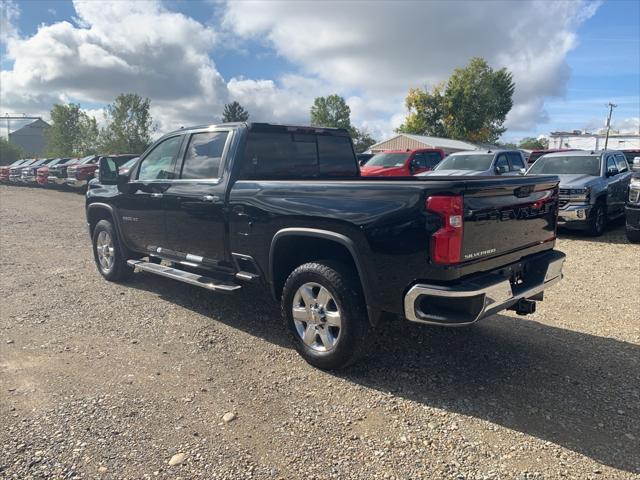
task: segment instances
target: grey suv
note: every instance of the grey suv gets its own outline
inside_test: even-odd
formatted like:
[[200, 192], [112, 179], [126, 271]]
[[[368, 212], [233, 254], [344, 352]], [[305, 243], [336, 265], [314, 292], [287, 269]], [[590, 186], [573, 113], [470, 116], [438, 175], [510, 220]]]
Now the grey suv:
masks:
[[454, 153], [448, 156], [435, 166], [432, 171], [419, 174], [416, 176], [484, 176], [507, 175], [520, 175], [525, 173], [525, 161], [522, 152], [518, 150], [479, 150], [477, 151], [466, 151]]
[[569, 151], [547, 154], [536, 161], [527, 171], [527, 175], [544, 174], [556, 174], [560, 179], [560, 194], [558, 220], [558, 225], [570, 228], [585, 229], [593, 235], [602, 235], [607, 221], [624, 215], [624, 208], [628, 193], [631, 171], [624, 154], [619, 151]]

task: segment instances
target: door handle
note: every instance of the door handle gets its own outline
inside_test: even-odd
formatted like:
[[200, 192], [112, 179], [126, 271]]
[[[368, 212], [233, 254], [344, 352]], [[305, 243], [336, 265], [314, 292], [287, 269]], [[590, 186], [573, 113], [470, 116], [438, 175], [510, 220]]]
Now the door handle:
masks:
[[151, 196], [153, 198], [162, 198], [163, 196], [163, 194], [161, 193], [151, 193], [150, 197]]
[[216, 202], [220, 200], [220, 197], [215, 195], [205, 195], [201, 197], [202, 201], [207, 202], [213, 203]]

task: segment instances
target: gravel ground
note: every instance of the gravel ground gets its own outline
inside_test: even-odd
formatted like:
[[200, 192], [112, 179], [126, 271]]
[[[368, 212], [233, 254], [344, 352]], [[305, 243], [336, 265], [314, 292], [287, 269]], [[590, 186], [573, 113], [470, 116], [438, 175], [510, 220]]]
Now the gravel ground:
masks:
[[509, 313], [494, 316], [469, 329], [449, 330], [393, 322], [378, 330], [379, 340], [367, 361], [337, 375], [312, 369], [288, 346], [277, 308], [261, 290], [255, 287], [234, 296], [223, 296], [141, 272], [125, 285], [107, 283], [96, 271], [84, 222], [83, 196], [68, 192], [0, 186], [0, 298], [0, 478], [200, 478], [215, 479], [434, 478], [473, 479], [640, 478], [640, 247], [627, 243], [620, 222], [599, 239], [563, 234], [557, 246], [568, 255], [563, 282], [548, 292], [537, 313], [525, 318]]

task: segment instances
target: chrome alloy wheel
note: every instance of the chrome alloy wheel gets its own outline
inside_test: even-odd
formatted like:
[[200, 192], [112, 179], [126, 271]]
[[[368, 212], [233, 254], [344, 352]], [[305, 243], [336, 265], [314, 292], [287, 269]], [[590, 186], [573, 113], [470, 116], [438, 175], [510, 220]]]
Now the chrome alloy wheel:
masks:
[[113, 267], [115, 260], [115, 251], [112, 239], [110, 235], [107, 231], [103, 230], [99, 232], [96, 242], [96, 250], [100, 266], [104, 272], [109, 272]]
[[316, 283], [308, 282], [299, 287], [294, 296], [292, 308], [293, 319], [296, 331], [306, 346], [318, 352], [326, 352], [331, 350], [337, 345], [340, 335], [342, 324], [341, 314], [337, 303], [329, 291], [324, 287]]

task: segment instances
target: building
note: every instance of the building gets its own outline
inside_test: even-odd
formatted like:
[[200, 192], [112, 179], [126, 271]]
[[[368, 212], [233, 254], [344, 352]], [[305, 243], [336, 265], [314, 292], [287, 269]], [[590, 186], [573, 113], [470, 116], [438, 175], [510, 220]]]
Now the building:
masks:
[[45, 130], [49, 127], [48, 123], [40, 119], [26, 125], [13, 132], [9, 133], [8, 139], [9, 143], [21, 147], [28, 156], [33, 156], [38, 157], [42, 156], [45, 150], [47, 142], [45, 134]]
[[376, 153], [387, 150], [410, 150], [422, 148], [437, 148], [441, 149], [447, 154], [460, 151], [475, 150], [479, 149], [476, 145], [462, 141], [436, 137], [400, 133], [393, 137], [375, 144], [370, 147], [371, 153]]
[[[569, 148], [587, 150], [600, 150], [604, 148], [606, 135], [606, 131], [601, 131], [597, 133], [591, 133], [579, 130], [574, 130], [570, 132], [552, 132], [549, 137], [549, 148], [554, 149]], [[608, 149], [622, 150], [627, 149], [640, 149], [640, 133], [628, 133], [626, 134], [613, 131], [609, 133]]]

